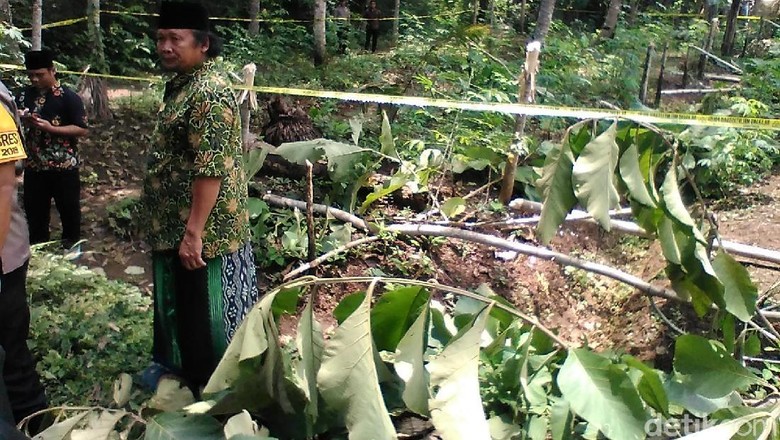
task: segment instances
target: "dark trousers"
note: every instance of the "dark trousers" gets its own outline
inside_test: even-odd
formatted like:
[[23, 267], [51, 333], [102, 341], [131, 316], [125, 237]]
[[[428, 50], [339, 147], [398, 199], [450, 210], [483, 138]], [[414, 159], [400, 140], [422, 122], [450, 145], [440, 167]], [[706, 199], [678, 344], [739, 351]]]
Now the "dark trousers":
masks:
[[339, 53], [345, 54], [348, 46], [348, 28], [344, 25], [340, 25], [337, 30], [337, 37], [339, 44]]
[[209, 324], [212, 320], [210, 316], [209, 288], [210, 284], [209, 267], [190, 270], [183, 267], [176, 251], [154, 253], [153, 275], [155, 284], [153, 357], [155, 362], [159, 363], [183, 378], [197, 391], [199, 386], [204, 386], [220, 360], [222, 353], [215, 353], [211, 348], [215, 337]]
[[376, 52], [377, 41], [379, 33], [379, 29], [371, 29], [370, 27], [366, 27], [366, 36], [364, 48], [366, 50], [368, 50], [370, 45], [372, 52]]
[[8, 396], [14, 420], [17, 423], [30, 414], [46, 408], [47, 404], [44, 389], [35, 368], [35, 362], [27, 344], [29, 333], [30, 313], [27, 301], [25, 283], [28, 264], [26, 262], [23, 266], [7, 274], [1, 275], [2, 279], [0, 287], [0, 345], [5, 353], [5, 362], [2, 366], [2, 377]]
[[50, 241], [49, 227], [50, 218], [51, 201], [53, 198], [62, 222], [62, 239], [64, 247], [70, 247], [81, 239], [80, 224], [81, 220], [80, 201], [80, 182], [78, 169], [69, 169], [65, 170], [26, 170], [24, 176], [24, 207], [27, 218], [31, 243], [35, 244]]

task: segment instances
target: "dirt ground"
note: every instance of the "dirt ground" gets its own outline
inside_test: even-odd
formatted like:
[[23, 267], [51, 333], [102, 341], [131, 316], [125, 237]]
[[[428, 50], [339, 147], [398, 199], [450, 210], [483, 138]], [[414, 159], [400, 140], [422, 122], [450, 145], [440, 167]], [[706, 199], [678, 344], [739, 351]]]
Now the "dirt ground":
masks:
[[[365, 276], [378, 269], [391, 274], [398, 265], [397, 259], [405, 261], [410, 278], [436, 279], [439, 283], [472, 289], [485, 284], [517, 306], [522, 311], [538, 317], [543, 324], [555, 330], [565, 340], [599, 349], [615, 349], [649, 360], [666, 357], [671, 339], [666, 326], [652, 311], [647, 297], [613, 280], [562, 267], [555, 263], [521, 255], [506, 261], [493, 250], [476, 244], [450, 240], [438, 245], [427, 245], [424, 253], [407, 241], [400, 240], [389, 247], [387, 243], [373, 245], [359, 250], [340, 263], [319, 267], [317, 274], [323, 276]], [[135, 234], [119, 237], [109, 224], [106, 208], [129, 196], [139, 194], [152, 119], [147, 115], [126, 111], [117, 113], [114, 121], [94, 126], [90, 139], [81, 146], [84, 160], [83, 177], [85, 182], [83, 227], [87, 252], [78, 263], [104, 272], [110, 279], [123, 279], [150, 293], [151, 277], [149, 249]], [[551, 248], [582, 258], [612, 265], [647, 280], [655, 280], [664, 268], [659, 246], [648, 241], [608, 234], [592, 225], [561, 229]], [[780, 216], [775, 215], [774, 202], [780, 195], [780, 174], [776, 174], [761, 184], [744, 191], [727, 205], [721, 204], [718, 215], [722, 236], [726, 239], [780, 250]], [[329, 312], [348, 291], [337, 287], [322, 296], [318, 313], [326, 323], [334, 323]], [[773, 285], [778, 278], [776, 268], [765, 265], [748, 265], [762, 291]], [[533, 240], [533, 230], [514, 230], [514, 237], [519, 241]], [[693, 314], [673, 306], [675, 316], [693, 319]], [[496, 231], [508, 239], [509, 231]], [[658, 301], [659, 306], [667, 310], [670, 306]], [[260, 282], [267, 284], [269, 273]]]

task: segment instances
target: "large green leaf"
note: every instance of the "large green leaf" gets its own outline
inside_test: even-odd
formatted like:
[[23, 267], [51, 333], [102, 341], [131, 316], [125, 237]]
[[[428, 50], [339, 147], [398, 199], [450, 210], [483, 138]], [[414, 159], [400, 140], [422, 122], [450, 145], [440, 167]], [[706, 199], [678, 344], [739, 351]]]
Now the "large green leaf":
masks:
[[619, 163], [619, 169], [621, 177], [627, 188], [631, 197], [636, 201], [648, 207], [655, 208], [656, 203], [647, 188], [647, 184], [645, 181], [645, 175], [642, 171], [639, 159], [638, 146], [632, 143], [626, 150], [621, 157]]
[[563, 396], [569, 403], [573, 411], [599, 430], [607, 437], [614, 440], [644, 439], [644, 424], [649, 419], [639, 395], [625, 371], [612, 364], [610, 360], [584, 349], [575, 349], [570, 351], [564, 364], [557, 376], [557, 382]]
[[359, 158], [358, 154], [368, 151], [355, 145], [324, 139], [316, 139], [314, 140], [284, 143], [276, 149], [276, 153], [291, 162], [302, 164], [307, 160], [314, 162], [324, 157], [328, 160], [328, 168], [333, 178], [337, 180], [344, 178], [352, 169], [353, 165]]
[[745, 268], [732, 257], [724, 252], [719, 252], [713, 260], [713, 266], [719, 279], [725, 287], [724, 298], [726, 305], [726, 310], [741, 320], [745, 322], [749, 321], [754, 315], [756, 311], [757, 289], [751, 280], [749, 274]]
[[238, 406], [234, 410], [264, 407], [273, 404], [278, 405], [285, 413], [292, 414], [294, 410], [288, 396], [287, 381], [285, 376], [284, 353], [279, 344], [279, 334], [275, 323], [273, 309], [277, 290], [264, 296], [260, 301], [248, 314], [233, 338], [203, 392], [209, 394], [231, 389], [232, 395], [227, 400]]
[[397, 437], [382, 396], [379, 385], [376, 366], [373, 354], [374, 350], [371, 334], [370, 304], [374, 285], [372, 284], [359, 307], [337, 328], [325, 347], [322, 363], [317, 379], [321, 394], [328, 406], [342, 414], [351, 439], [357, 440], [368, 439], [393, 439]]
[[422, 309], [426, 307], [430, 296], [428, 292], [420, 287], [412, 286], [395, 289], [383, 294], [376, 303], [371, 312], [371, 326], [377, 350], [394, 351], [400, 340], [415, 321]]
[[313, 299], [316, 295], [318, 286], [314, 286], [309, 299], [303, 311], [298, 327], [296, 343], [301, 358], [297, 368], [297, 372], [303, 385], [303, 390], [308, 400], [306, 411], [310, 422], [315, 422], [318, 416], [318, 393], [316, 379], [321, 363], [324, 341], [320, 325], [314, 316], [312, 306]]
[[387, 114], [383, 109], [382, 116], [383, 117], [380, 137], [381, 153], [390, 156], [397, 157], [398, 155], [396, 151], [391, 129], [390, 123]]
[[223, 427], [216, 419], [209, 416], [203, 415], [188, 415], [177, 413], [162, 413], [155, 416], [147, 422], [145, 440], [224, 440]]
[[718, 398], [726, 396], [736, 390], [742, 390], [751, 385], [761, 382], [759, 378], [730, 356], [729, 352], [718, 342], [709, 340], [700, 336], [687, 334], [677, 338], [675, 344], [674, 368], [679, 373], [686, 376], [686, 385], [694, 392], [708, 398]]
[[446, 346], [442, 352], [429, 362], [430, 382], [434, 395], [429, 401], [432, 422], [444, 440], [458, 440], [489, 439], [489, 428], [483, 409], [479, 385], [479, 362], [480, 340], [492, 305], [489, 305], [482, 313], [477, 316], [470, 328], [462, 332]]
[[619, 149], [615, 139], [617, 123], [613, 123], [609, 128], [587, 144], [573, 165], [572, 180], [575, 195], [579, 201], [600, 225], [607, 230], [611, 228], [609, 210], [619, 206], [619, 195], [614, 183], [614, 173], [618, 163]]
[[670, 403], [681, 407], [692, 414], [697, 417], [704, 417], [720, 409], [742, 405], [743, 403], [738, 393], [734, 392], [724, 397], [713, 399], [706, 398], [698, 394], [691, 390], [687, 383], [683, 383], [684, 376], [676, 374], [663, 384], [670, 402]]
[[568, 401], [564, 399], [557, 399], [550, 408], [550, 428], [553, 440], [569, 440], [573, 438], [572, 428], [574, 420]]
[[537, 229], [541, 241], [546, 244], [550, 242], [563, 222], [566, 216], [575, 205], [577, 201], [572, 185], [572, 170], [574, 162], [574, 157], [569, 142], [571, 127], [567, 132], [560, 146], [550, 151], [546, 158], [541, 177], [537, 182], [537, 186], [543, 196], [544, 203]]
[[428, 303], [426, 302], [414, 321], [396, 347], [395, 366], [396, 374], [406, 383], [402, 396], [404, 402], [409, 409], [421, 415], [427, 416], [429, 412], [428, 407], [429, 394], [428, 387], [428, 373], [425, 368], [424, 361], [424, 356], [427, 345], [428, 311]]
[[[690, 228], [691, 232], [696, 239], [703, 244], [707, 242], [701, 232], [698, 228], [685, 205], [679, 190], [677, 175], [675, 167], [671, 166], [667, 173], [661, 188], [662, 197], [666, 210], [670, 216], [682, 224]], [[708, 273], [714, 274], [713, 271]]]
[[267, 156], [270, 150], [269, 146], [266, 144], [259, 149], [253, 149], [249, 151], [247, 155], [245, 155], [245, 167], [247, 178], [251, 179], [259, 172], [262, 167]]
[[682, 265], [682, 251], [681, 251], [676, 232], [675, 223], [672, 219], [664, 216], [661, 220], [657, 227], [657, 233], [664, 257], [671, 263], [678, 265]]
[[644, 401], [651, 407], [666, 417], [669, 417], [669, 401], [658, 371], [649, 367], [639, 360], [629, 355], [624, 355], [623, 360], [627, 365], [640, 371], [642, 375], [637, 386], [637, 390]]

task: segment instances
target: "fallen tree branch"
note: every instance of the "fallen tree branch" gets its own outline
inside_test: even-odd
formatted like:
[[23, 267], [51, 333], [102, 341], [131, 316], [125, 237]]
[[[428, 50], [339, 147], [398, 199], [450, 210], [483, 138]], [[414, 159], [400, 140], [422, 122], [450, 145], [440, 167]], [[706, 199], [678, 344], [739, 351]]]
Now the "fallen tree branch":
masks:
[[358, 246], [376, 241], [380, 239], [380, 236], [368, 236], [353, 241], [330, 251], [311, 261], [302, 265], [285, 275], [283, 281], [287, 281], [305, 272], [318, 266], [333, 257], [348, 250]]
[[[780, 264], [780, 251], [772, 250], [725, 240], [719, 241], [713, 242], [713, 247], [722, 249], [731, 254], [752, 259]], [[640, 226], [633, 222], [622, 220], [611, 220], [611, 229], [620, 232], [637, 236], [650, 237], [651, 235]], [[541, 203], [528, 201], [523, 199], [515, 199], [509, 205], [510, 208], [521, 211], [541, 212]], [[591, 223], [596, 223], [589, 214], [583, 211], [574, 210], [564, 221], [583, 221]], [[522, 223], [538, 223], [538, 217], [533, 217]], [[522, 220], [526, 219], [518, 219], [518, 223]]]
[[417, 224], [395, 224], [384, 227], [386, 231], [415, 236], [437, 236], [461, 239], [505, 250], [509, 250], [523, 254], [554, 262], [561, 265], [570, 266], [609, 277], [627, 284], [653, 296], [681, 302], [687, 302], [671, 290], [652, 285], [637, 277], [612, 267], [597, 263], [580, 260], [571, 256], [544, 248], [510, 241], [490, 235], [444, 226]]
[[[509, 241], [495, 236], [451, 227], [423, 224], [394, 224], [383, 227], [383, 231], [413, 236], [435, 236], [459, 239], [535, 257], [553, 262], [560, 265], [569, 266], [608, 277], [633, 287], [649, 295], [683, 303], [690, 303], [685, 299], [680, 297], [672, 290], [653, 285], [633, 275], [603, 264], [585, 261], [545, 248]], [[372, 234], [377, 233], [377, 228], [368, 229], [367, 222], [349, 213], [322, 205], [314, 205], [314, 211], [322, 214], [329, 213], [338, 219], [344, 219], [356, 226], [363, 225]], [[263, 199], [270, 203], [290, 207], [305, 207], [305, 203], [299, 201], [270, 194], [266, 194]], [[780, 312], [758, 311], [768, 319], [780, 319]], [[750, 323], [765, 334], [769, 333], [751, 321]], [[775, 338], [770, 332], [768, 337]]]
[[[361, 218], [342, 210], [324, 205], [320, 204], [312, 204], [314, 212], [323, 215], [330, 215], [337, 219], [350, 224], [359, 229], [370, 232], [374, 232], [378, 229]], [[277, 206], [298, 209], [304, 212], [307, 208], [306, 203], [301, 201], [296, 200], [271, 194], [264, 194], [262, 200]]]

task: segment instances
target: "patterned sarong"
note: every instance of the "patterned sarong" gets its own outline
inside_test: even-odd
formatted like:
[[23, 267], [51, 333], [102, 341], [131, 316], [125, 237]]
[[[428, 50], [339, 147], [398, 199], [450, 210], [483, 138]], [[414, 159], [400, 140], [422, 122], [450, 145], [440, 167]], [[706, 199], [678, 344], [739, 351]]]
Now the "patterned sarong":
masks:
[[245, 316], [258, 300], [256, 272], [251, 246], [248, 241], [239, 251], [205, 260], [208, 266], [195, 270], [188, 270], [182, 267], [176, 250], [153, 253], [154, 307], [154, 336], [153, 357], [155, 361], [195, 386], [205, 385], [221, 358], [230, 340]]

